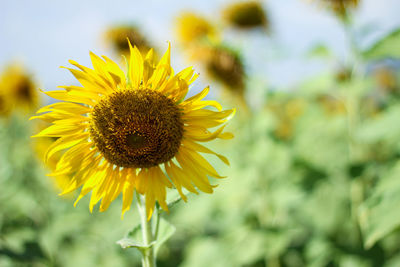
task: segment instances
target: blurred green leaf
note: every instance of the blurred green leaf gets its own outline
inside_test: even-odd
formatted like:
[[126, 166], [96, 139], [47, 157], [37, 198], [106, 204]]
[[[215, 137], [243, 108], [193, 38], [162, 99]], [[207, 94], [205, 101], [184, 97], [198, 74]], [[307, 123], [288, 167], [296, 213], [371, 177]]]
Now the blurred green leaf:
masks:
[[309, 266], [312, 267], [322, 267], [327, 266], [329, 262], [333, 255], [333, 249], [330, 243], [326, 240], [319, 237], [313, 239], [308, 243], [305, 251], [305, 255], [308, 260]]
[[400, 204], [400, 163], [397, 163], [396, 165], [380, 178], [379, 183], [369, 198], [362, 205], [359, 210], [358, 216], [360, 224], [364, 237], [364, 244], [367, 249], [372, 247], [375, 243], [396, 229], [400, 226], [400, 214], [397, 210]]
[[400, 56], [400, 29], [396, 29], [373, 44], [370, 48], [363, 52], [364, 59], [365, 58], [370, 60], [374, 60], [382, 58], [389, 57], [399, 58]]
[[185, 258], [181, 265], [183, 267], [201, 267], [208, 266], [212, 267], [217, 266], [239, 266], [234, 261], [226, 244], [217, 238], [207, 237], [198, 237], [190, 242], [187, 246], [185, 253]]
[[156, 242], [154, 245], [155, 256], [158, 252], [161, 246], [175, 233], [176, 229], [174, 226], [164, 219], [162, 218], [160, 218], [159, 226], [158, 235]]

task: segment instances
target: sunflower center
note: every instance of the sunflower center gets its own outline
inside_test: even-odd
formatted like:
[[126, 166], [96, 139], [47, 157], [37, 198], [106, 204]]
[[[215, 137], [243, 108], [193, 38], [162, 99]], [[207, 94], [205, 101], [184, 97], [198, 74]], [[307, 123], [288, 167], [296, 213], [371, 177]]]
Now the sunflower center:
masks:
[[17, 88], [17, 95], [22, 98], [28, 100], [30, 100], [32, 96], [32, 92], [31, 94], [32, 89], [32, 85], [28, 78], [24, 77], [19, 82]]
[[100, 100], [98, 104], [94, 106], [91, 116], [92, 116], [90, 131], [91, 136], [96, 146], [108, 161], [121, 167], [148, 168], [168, 161], [175, 156], [180, 146], [183, 134], [183, 124], [181, 112], [177, 106], [172, 100], [161, 94], [152, 90], [144, 89], [138, 90], [124, 90], [118, 91]]

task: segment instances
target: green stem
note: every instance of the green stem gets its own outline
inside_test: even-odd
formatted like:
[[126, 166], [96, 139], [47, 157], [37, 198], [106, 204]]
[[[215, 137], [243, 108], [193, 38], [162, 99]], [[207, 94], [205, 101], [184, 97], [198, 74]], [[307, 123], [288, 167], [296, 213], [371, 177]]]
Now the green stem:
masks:
[[160, 210], [157, 205], [155, 212], [156, 218], [155, 232], [154, 235], [154, 240], [157, 240], [158, 238], [159, 227], [160, 217]]
[[[360, 120], [359, 116], [360, 106], [360, 92], [357, 90], [347, 90], [347, 102], [348, 120], [349, 142], [350, 161], [351, 160], [353, 161], [358, 159], [359, 155], [358, 144], [354, 137], [354, 133], [358, 125]], [[349, 20], [346, 20], [343, 24], [344, 29], [346, 36], [350, 53], [350, 61], [352, 64], [352, 72], [351, 79], [359, 79], [363, 77], [362, 62], [361, 53], [359, 49]]]
[[[362, 152], [360, 145], [355, 138], [355, 132], [361, 120], [360, 113], [361, 104], [360, 102], [361, 92], [358, 90], [348, 90], [347, 104], [348, 116], [349, 151], [349, 158], [351, 162], [359, 160]], [[361, 52], [358, 46], [349, 19], [344, 24], [344, 28], [349, 48], [351, 58], [350, 60], [353, 65], [351, 78], [362, 79], [364, 78], [363, 60], [362, 57]], [[360, 176], [360, 179], [352, 180], [350, 188], [351, 212], [352, 218], [355, 224], [360, 241], [363, 242], [363, 237], [359, 222], [358, 221], [358, 208], [364, 200], [364, 193], [365, 181]]]
[[146, 206], [145, 199], [144, 197], [137, 194], [137, 199], [138, 199], [137, 203], [141, 219], [141, 227], [143, 240], [143, 244], [146, 248], [142, 251], [142, 267], [156, 267], [156, 264], [154, 250], [152, 243], [154, 241], [153, 236], [151, 224], [151, 218], [149, 221], [147, 218]]

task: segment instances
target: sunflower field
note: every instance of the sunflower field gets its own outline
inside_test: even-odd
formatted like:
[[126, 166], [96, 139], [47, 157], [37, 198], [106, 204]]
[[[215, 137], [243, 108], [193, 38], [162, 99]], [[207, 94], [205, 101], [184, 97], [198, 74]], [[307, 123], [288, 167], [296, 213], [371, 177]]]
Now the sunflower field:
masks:
[[397, 209], [400, 205], [400, 25], [398, 0], [286, 0], [150, 1], [118, 0], [114, 2], [101, 1], [61, 2], [20, 0], [1, 2], [0, 29], [1, 41], [0, 52], [0, 266], [109, 267], [119, 266], [170, 267], [400, 267], [400, 218]]

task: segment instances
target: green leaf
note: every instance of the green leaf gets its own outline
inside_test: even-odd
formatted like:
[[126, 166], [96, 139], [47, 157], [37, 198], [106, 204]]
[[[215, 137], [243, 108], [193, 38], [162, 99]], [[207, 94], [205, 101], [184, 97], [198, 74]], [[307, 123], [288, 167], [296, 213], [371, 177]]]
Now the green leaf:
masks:
[[140, 224], [136, 225], [133, 230], [128, 233], [127, 236], [116, 242], [124, 249], [133, 247], [137, 249], [142, 253], [151, 247], [154, 247], [154, 252], [156, 256], [157, 253], [162, 244], [166, 242], [175, 232], [176, 228], [164, 219], [160, 217], [159, 226], [157, 240], [155, 240], [148, 245], [144, 245], [143, 242], [141, 228]]
[[363, 52], [363, 56], [367, 59], [378, 59], [387, 57], [391, 57], [400, 58], [400, 28], [393, 31], [379, 40], [368, 49], [367, 50]]
[[142, 252], [153, 246], [155, 243], [154, 241], [152, 242], [147, 246], [146, 246], [141, 243], [134, 240], [130, 238], [124, 238], [118, 241], [117, 240], [117, 245], [118, 244], [124, 249], [133, 247], [138, 249], [138, 250]]
[[154, 241], [148, 245], [147, 246], [143, 244], [143, 241], [141, 232], [141, 228], [140, 223], [133, 228], [133, 230], [128, 233], [127, 236], [116, 242], [124, 249], [133, 247], [137, 249], [142, 253], [149, 248], [155, 244], [155, 241]]
[[389, 234], [400, 226], [400, 215], [397, 211], [400, 204], [400, 181], [399, 177], [400, 171], [400, 162], [398, 164], [381, 177], [380, 181], [373, 193], [361, 206], [359, 210], [358, 217], [364, 237], [364, 245], [367, 249], [372, 247], [375, 243]]
[[157, 255], [159, 248], [173, 235], [176, 230], [176, 228], [171, 224], [169, 222], [162, 218], [160, 218], [158, 234], [157, 240], [155, 242], [154, 247], [154, 251], [155, 255]]

